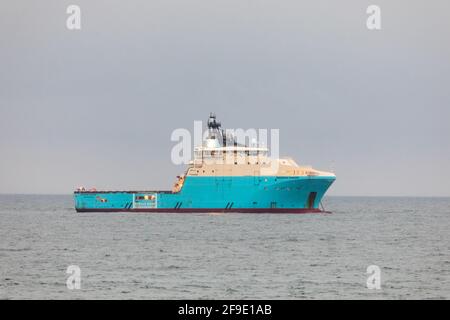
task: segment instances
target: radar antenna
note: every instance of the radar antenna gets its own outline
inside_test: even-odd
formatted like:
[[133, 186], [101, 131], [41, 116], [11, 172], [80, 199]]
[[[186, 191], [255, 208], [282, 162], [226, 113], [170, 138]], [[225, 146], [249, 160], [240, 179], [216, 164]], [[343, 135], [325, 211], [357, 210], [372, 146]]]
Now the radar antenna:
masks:
[[226, 133], [224, 129], [221, 128], [221, 122], [217, 121], [217, 119], [215, 113], [211, 112], [207, 122], [207, 124], [209, 132], [209, 138], [213, 139], [217, 138], [220, 142], [219, 138], [221, 138], [222, 142], [222, 146], [224, 147], [228, 144], [228, 140], [229, 140]]

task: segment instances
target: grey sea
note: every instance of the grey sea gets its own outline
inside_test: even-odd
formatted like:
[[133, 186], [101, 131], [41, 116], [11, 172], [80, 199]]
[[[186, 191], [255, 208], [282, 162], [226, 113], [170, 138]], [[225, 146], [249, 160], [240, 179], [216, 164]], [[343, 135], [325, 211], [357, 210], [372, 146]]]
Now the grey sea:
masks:
[[[332, 214], [269, 214], [75, 213], [71, 196], [0, 195], [0, 299], [450, 299], [450, 198], [398, 198], [330, 197], [324, 199], [324, 205]], [[80, 270], [80, 290], [67, 288], [68, 266], [77, 266]], [[367, 280], [374, 275], [366, 273], [369, 266], [378, 266], [380, 273], [381, 289], [368, 289]]]

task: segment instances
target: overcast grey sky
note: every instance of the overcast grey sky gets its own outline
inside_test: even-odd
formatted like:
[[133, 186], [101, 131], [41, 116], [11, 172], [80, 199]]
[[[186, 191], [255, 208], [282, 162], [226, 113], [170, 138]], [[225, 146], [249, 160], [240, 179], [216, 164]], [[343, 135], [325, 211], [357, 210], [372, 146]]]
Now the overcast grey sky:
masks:
[[[193, 129], [193, 120], [206, 120], [209, 111], [215, 111], [226, 128], [280, 128], [281, 154], [292, 156], [300, 163], [336, 172], [337, 180], [330, 190], [329, 195], [371, 195], [450, 196], [450, 2], [446, 0], [389, 0], [293, 1], [279, 0], [131, 0], [125, 1], [73, 0], [15, 1], [1, 1], [0, 9], [0, 193], [69, 193], [79, 185], [110, 189], [142, 189], [169, 188], [184, 167], [171, 164], [170, 151], [174, 144], [170, 139], [172, 130], [182, 127]], [[369, 31], [366, 27], [366, 9], [371, 3], [381, 6], [382, 31]], [[66, 27], [66, 7], [74, 3], [81, 7], [81, 31], [69, 31]]]

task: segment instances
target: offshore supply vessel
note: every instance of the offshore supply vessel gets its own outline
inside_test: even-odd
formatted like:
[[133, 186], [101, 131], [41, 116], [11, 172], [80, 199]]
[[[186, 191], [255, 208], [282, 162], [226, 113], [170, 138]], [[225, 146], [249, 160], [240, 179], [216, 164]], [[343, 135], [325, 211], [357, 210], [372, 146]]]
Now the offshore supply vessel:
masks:
[[142, 212], [231, 212], [254, 213], [296, 213], [321, 212], [321, 200], [327, 190], [336, 179], [335, 174], [314, 169], [308, 166], [300, 166], [292, 158], [270, 158], [268, 152], [268, 148], [237, 143], [236, 139], [226, 134], [217, 120], [215, 115], [211, 114], [207, 122], [208, 135], [203, 144], [194, 148], [194, 159], [190, 161], [188, 167], [183, 175], [179, 176], [172, 190], [168, 191], [99, 191], [92, 189], [79, 188], [74, 192], [75, 208], [77, 212], [112, 212], [119, 211]]

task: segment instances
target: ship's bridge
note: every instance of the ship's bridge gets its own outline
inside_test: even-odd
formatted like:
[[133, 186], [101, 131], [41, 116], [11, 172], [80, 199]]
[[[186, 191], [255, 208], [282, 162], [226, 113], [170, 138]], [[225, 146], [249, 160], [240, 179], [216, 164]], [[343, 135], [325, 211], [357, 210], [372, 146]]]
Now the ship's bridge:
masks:
[[203, 146], [194, 148], [194, 163], [210, 162], [211, 163], [229, 163], [250, 161], [253, 162], [261, 162], [267, 160], [268, 156], [268, 149], [261, 147], [233, 146], [213, 146], [215, 147], [207, 146]]

